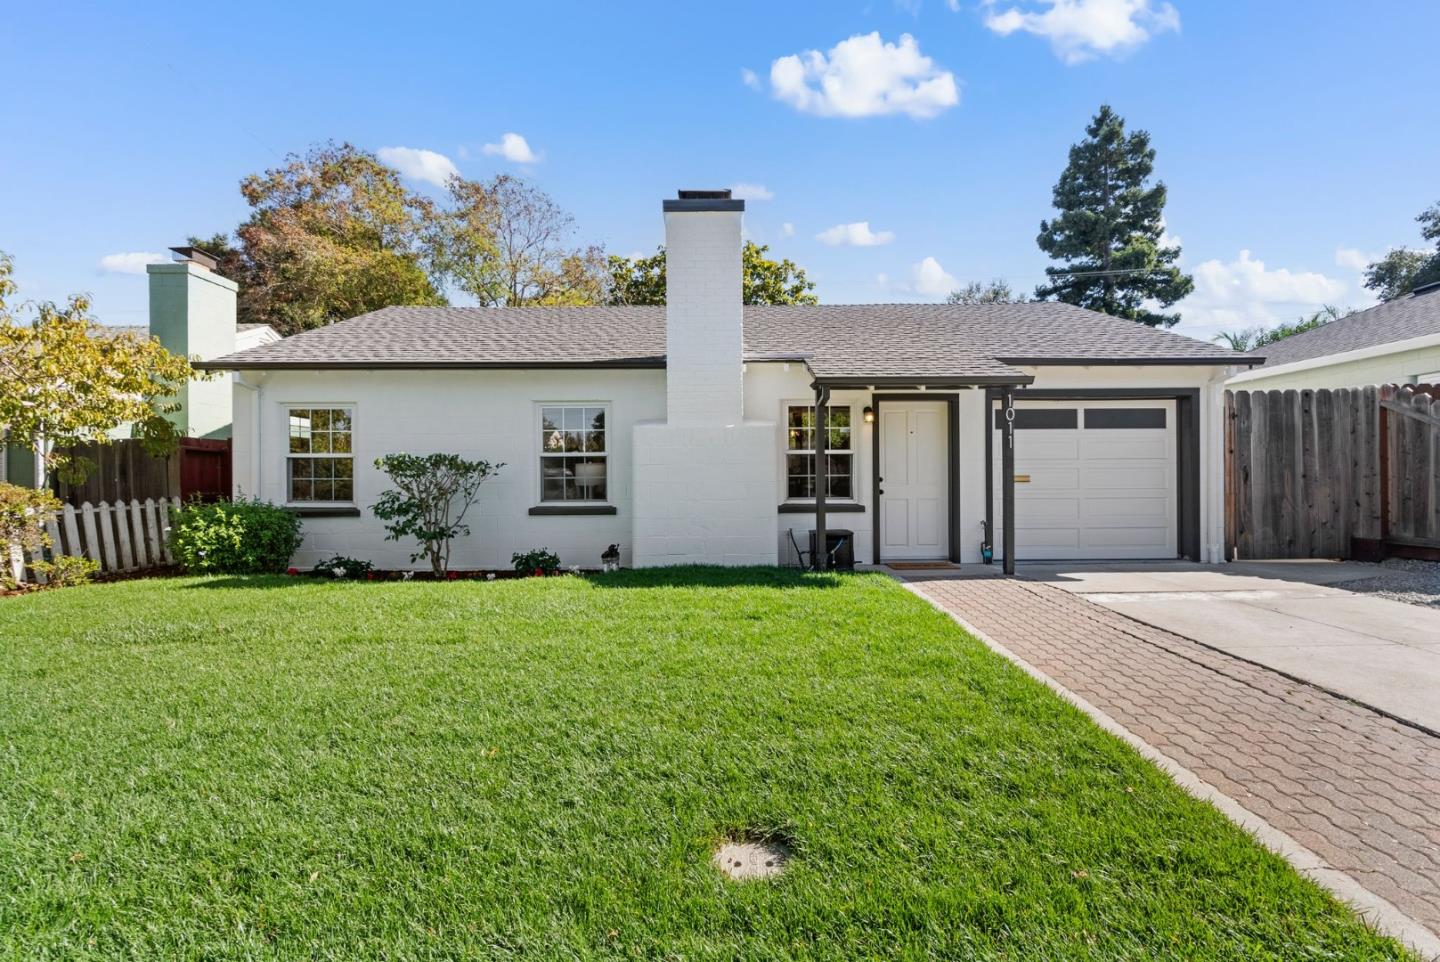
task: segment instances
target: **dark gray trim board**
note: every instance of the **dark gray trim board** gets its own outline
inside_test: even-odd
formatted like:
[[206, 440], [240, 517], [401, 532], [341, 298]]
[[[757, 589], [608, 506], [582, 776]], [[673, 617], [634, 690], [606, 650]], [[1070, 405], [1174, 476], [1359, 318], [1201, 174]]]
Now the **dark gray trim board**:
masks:
[[[835, 389], [864, 389], [880, 387], [898, 389], [915, 389], [924, 388], [938, 392], [945, 392], [1006, 384], [1030, 384], [1035, 379], [1027, 374], [1007, 375], [930, 377], [922, 376], [875, 376], [851, 375], [816, 378], [816, 382]], [[925, 392], [920, 392], [923, 400]]]
[[1003, 363], [1028, 366], [1202, 366], [1229, 365], [1252, 366], [1264, 363], [1264, 357], [1237, 354], [1193, 357], [1176, 356], [1172, 357], [1118, 357], [1088, 358], [1068, 356], [1044, 357], [1003, 356], [995, 358]]
[[[863, 513], [867, 510], [864, 504], [847, 502], [833, 503], [826, 501], [826, 514], [843, 513]], [[815, 514], [815, 506], [810, 503], [783, 503], [778, 506], [777, 513], [782, 514]]]
[[[1177, 546], [1180, 557], [1195, 561], [1200, 561], [1200, 469], [1199, 388], [1157, 388], [1076, 389], [1027, 389], [1016, 392], [1014, 400], [1020, 402], [1027, 400], [1172, 400], [1176, 403], [1177, 453]], [[993, 491], [987, 491], [985, 522], [988, 539], [993, 530]], [[1000, 397], [998, 390], [987, 391], [986, 424], [988, 429], [995, 403]], [[993, 456], [987, 443], [987, 479], [993, 471]]]
[[360, 518], [362, 513], [358, 507], [328, 506], [305, 507], [292, 505], [285, 506], [285, 510], [300, 517], [317, 518], [329, 517], [334, 518]]
[[603, 515], [615, 515], [619, 512], [614, 505], [580, 505], [547, 504], [533, 506], [527, 511], [530, 516], [580, 516]]
[[191, 363], [196, 369], [221, 371], [230, 370], [493, 370], [622, 369], [665, 369], [664, 357], [639, 357], [597, 361], [572, 361], [554, 362], [532, 361], [517, 362], [427, 361], [404, 362], [350, 361], [265, 361], [244, 362], [203, 361]]
[[872, 446], [871, 493], [875, 509], [872, 513], [872, 563], [881, 564], [881, 535], [880, 486], [881, 482], [880, 415], [882, 404], [886, 401], [942, 401], [946, 403], [947, 415], [947, 478], [949, 560], [958, 563], [961, 559], [959, 493], [959, 444], [958, 395], [954, 393], [918, 392], [914, 393], [874, 393], [871, 402], [875, 415]]

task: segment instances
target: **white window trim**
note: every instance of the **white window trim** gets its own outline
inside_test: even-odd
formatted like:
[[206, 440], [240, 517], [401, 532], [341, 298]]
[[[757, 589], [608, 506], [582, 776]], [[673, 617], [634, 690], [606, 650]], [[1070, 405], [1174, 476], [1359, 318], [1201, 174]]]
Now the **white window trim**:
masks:
[[[614, 505], [613, 494], [615, 455], [611, 439], [613, 428], [613, 405], [611, 401], [591, 400], [549, 400], [534, 402], [531, 433], [533, 449], [532, 464], [535, 474], [533, 489], [535, 506], [555, 507], [560, 506], [593, 507]], [[606, 499], [544, 500], [544, 491], [544, 475], [540, 468], [545, 457], [564, 457], [564, 452], [546, 454], [542, 440], [543, 428], [543, 409], [548, 407], [601, 407], [605, 413], [605, 449], [600, 452], [578, 452], [582, 455], [603, 456], [606, 461]]]
[[[355, 470], [358, 427], [357, 405], [351, 402], [314, 401], [282, 402], [282, 427], [281, 433], [282, 450], [281, 479], [285, 507], [301, 509], [310, 508], [353, 507], [359, 505], [359, 472]], [[292, 500], [289, 467], [292, 459], [308, 459], [346, 457], [332, 453], [320, 454], [292, 454], [289, 449], [289, 419], [293, 410], [315, 410], [313, 409], [346, 410], [351, 418], [351, 450], [348, 456], [352, 462], [352, 498], [346, 501]]]
[[[781, 401], [779, 442], [780, 450], [780, 466], [779, 475], [784, 493], [783, 503], [789, 505], [814, 505], [815, 498], [793, 498], [789, 496], [788, 455], [808, 453], [801, 451], [793, 451], [788, 448], [789, 412], [792, 407], [814, 407], [816, 402], [812, 399], [786, 399]], [[826, 406], [831, 410], [842, 408], [848, 409], [850, 413], [850, 429], [851, 445], [849, 449], [828, 449], [823, 453], [849, 455], [851, 459], [851, 484], [852, 494], [849, 498], [827, 497], [826, 504], [861, 504], [858, 493], [861, 489], [860, 474], [860, 447], [858, 426], [855, 411], [856, 403], [833, 402]]]

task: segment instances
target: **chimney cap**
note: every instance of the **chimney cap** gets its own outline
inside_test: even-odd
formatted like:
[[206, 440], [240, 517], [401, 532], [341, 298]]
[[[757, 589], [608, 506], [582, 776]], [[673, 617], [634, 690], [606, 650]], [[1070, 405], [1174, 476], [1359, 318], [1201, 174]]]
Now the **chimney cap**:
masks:
[[732, 191], [728, 189], [682, 189], [677, 192], [677, 200], [665, 199], [662, 204], [664, 212], [703, 212], [707, 211], [744, 212], [744, 200], [732, 198]]
[[174, 259], [178, 262], [192, 262], [203, 268], [214, 271], [218, 264], [218, 259], [213, 255], [197, 247], [184, 246], [168, 248], [176, 255]]

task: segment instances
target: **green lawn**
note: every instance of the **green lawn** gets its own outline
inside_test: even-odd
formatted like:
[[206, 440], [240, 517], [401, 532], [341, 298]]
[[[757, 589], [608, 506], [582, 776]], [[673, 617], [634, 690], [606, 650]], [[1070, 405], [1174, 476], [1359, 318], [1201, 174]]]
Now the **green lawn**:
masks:
[[[193, 959], [726, 958], [1287, 959], [1398, 958], [1403, 954], [1205, 805], [885, 577], [698, 570], [488, 583], [326, 583], [292, 578], [142, 580], [0, 600], [0, 958]], [[721, 878], [708, 861], [718, 839], [737, 831], [771, 832], [792, 844], [797, 856], [781, 879], [738, 884]]]

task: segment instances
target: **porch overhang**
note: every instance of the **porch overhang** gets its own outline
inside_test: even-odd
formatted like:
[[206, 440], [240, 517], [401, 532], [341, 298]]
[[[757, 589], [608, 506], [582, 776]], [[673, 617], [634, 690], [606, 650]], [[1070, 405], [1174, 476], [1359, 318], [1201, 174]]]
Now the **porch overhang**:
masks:
[[[1028, 387], [1035, 381], [1034, 375], [1018, 372], [1013, 375], [947, 376], [887, 376], [879, 377], [841, 376], [815, 377], [811, 387], [815, 394], [815, 429], [817, 437], [824, 437], [827, 429], [827, 408], [833, 390], [870, 390], [876, 394], [909, 390], [936, 393], [982, 388], [1001, 397], [1003, 416], [1002, 445], [1002, 518], [1004, 539], [1003, 570], [1006, 575], [1014, 575], [1014, 515], [1015, 493], [1014, 450], [1014, 394], [1016, 389]], [[828, 482], [826, 458], [816, 456], [815, 547], [811, 561], [817, 572], [828, 568], [827, 514]], [[949, 433], [951, 474], [949, 517], [952, 525], [951, 549], [952, 555], [958, 550], [954, 536], [959, 505], [955, 501], [957, 470], [955, 463], [958, 456], [954, 406], [952, 402]], [[874, 557], [879, 563], [879, 490], [877, 482], [874, 512], [875, 536]], [[878, 436], [875, 459], [878, 465]]]

